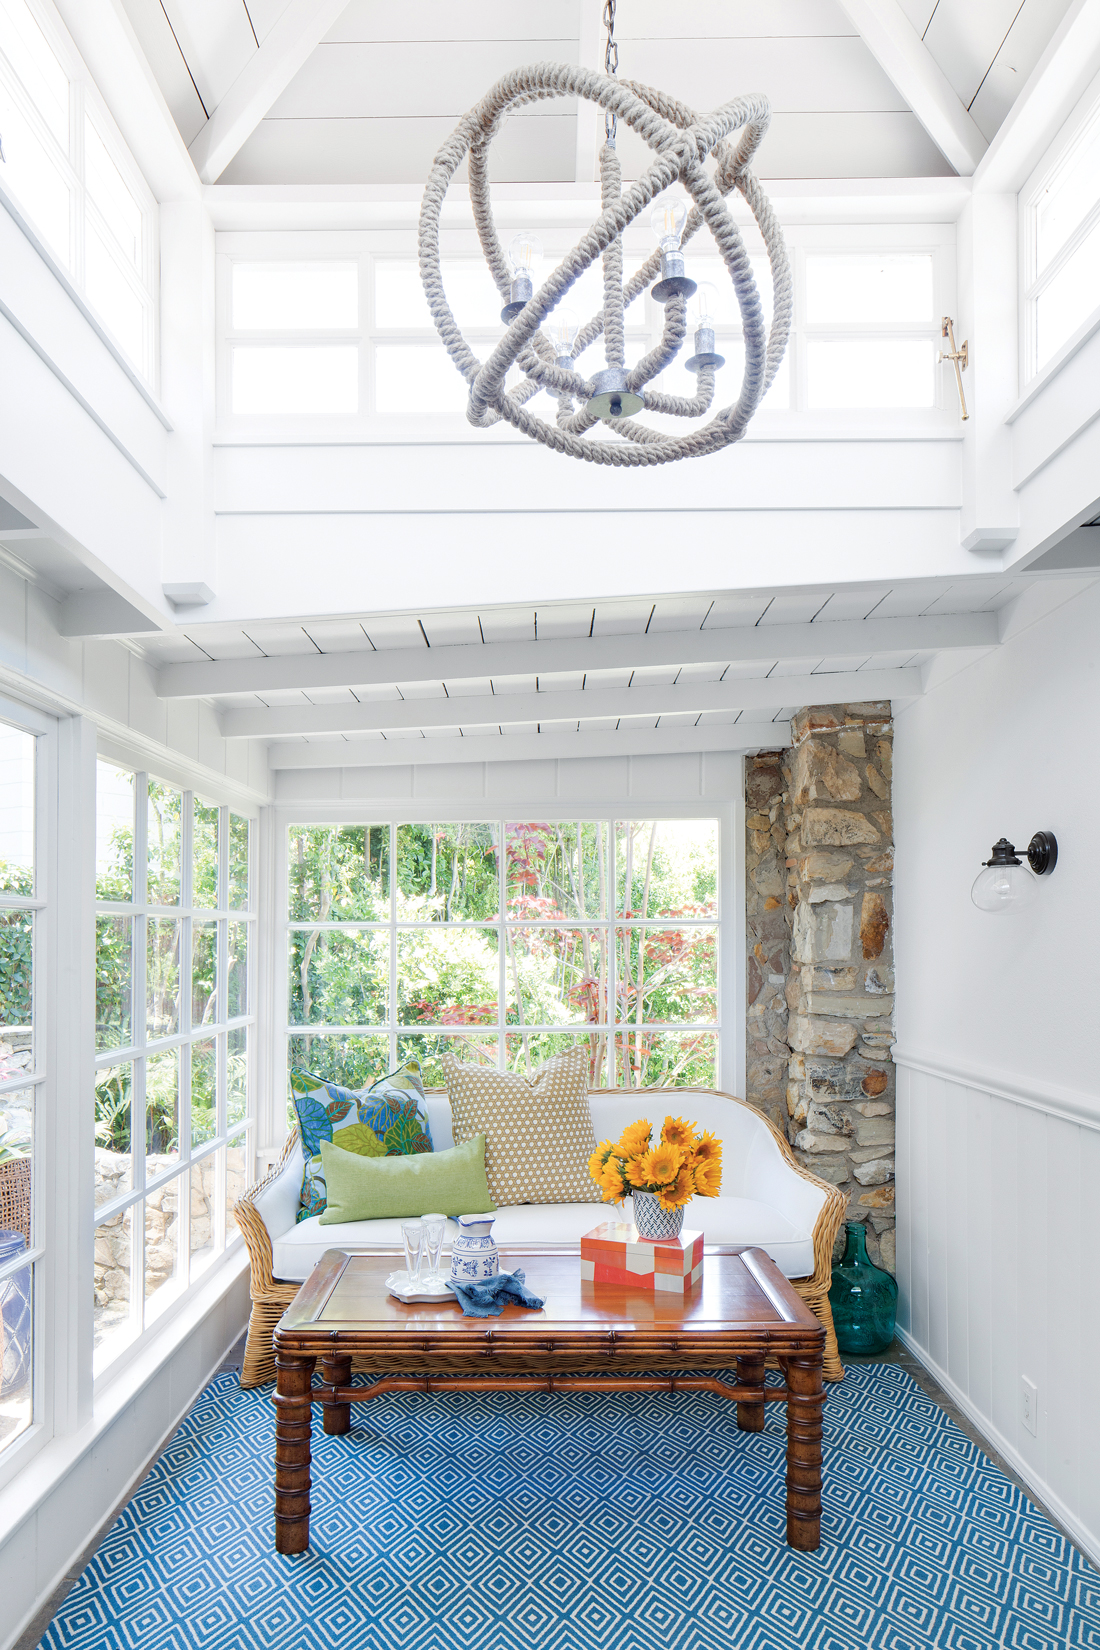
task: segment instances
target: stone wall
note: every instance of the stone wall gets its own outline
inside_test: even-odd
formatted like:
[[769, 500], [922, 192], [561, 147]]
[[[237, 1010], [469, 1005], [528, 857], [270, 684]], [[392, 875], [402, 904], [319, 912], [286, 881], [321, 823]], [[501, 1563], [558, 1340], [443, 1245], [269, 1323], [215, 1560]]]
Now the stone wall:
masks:
[[[849, 1194], [848, 1218], [866, 1223], [870, 1256], [894, 1270], [894, 1117], [892, 915], [891, 717], [888, 703], [812, 708], [792, 718], [793, 749], [751, 758], [747, 770], [748, 1097], [774, 1119], [780, 1114], [799, 1161]], [[777, 1064], [786, 1063], [782, 1113], [777, 1104]], [[775, 889], [780, 863], [786, 881], [782, 899]]]

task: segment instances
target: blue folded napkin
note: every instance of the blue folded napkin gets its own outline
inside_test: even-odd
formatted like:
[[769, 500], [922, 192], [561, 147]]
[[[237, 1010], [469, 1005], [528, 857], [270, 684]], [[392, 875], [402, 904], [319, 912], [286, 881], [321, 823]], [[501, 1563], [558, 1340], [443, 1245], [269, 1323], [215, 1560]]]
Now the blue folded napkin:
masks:
[[505, 1304], [509, 1302], [533, 1309], [543, 1308], [544, 1300], [533, 1294], [525, 1285], [525, 1272], [518, 1270], [512, 1273], [501, 1273], [491, 1278], [467, 1284], [458, 1284], [452, 1278], [447, 1284], [457, 1297], [465, 1314], [480, 1317], [500, 1315]]

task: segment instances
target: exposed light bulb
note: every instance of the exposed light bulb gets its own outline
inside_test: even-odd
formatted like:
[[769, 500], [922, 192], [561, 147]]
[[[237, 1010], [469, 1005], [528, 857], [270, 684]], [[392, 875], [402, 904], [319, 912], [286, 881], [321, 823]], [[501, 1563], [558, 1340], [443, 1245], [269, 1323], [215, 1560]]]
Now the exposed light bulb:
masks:
[[687, 216], [687, 207], [682, 198], [669, 198], [655, 207], [650, 218], [651, 229], [662, 251], [667, 254], [676, 252], [680, 249], [682, 236]]
[[524, 274], [530, 276], [540, 263], [543, 255], [542, 245], [537, 237], [526, 232], [521, 232], [515, 236], [510, 245], [508, 255], [513, 277], [517, 278]]
[[557, 363], [572, 365], [572, 350], [580, 328], [578, 318], [573, 310], [565, 306], [558, 306], [544, 327], [544, 331], [552, 346]]
[[703, 282], [698, 285], [692, 304], [692, 317], [695, 328], [705, 328], [713, 330], [719, 297], [717, 287], [711, 282]]

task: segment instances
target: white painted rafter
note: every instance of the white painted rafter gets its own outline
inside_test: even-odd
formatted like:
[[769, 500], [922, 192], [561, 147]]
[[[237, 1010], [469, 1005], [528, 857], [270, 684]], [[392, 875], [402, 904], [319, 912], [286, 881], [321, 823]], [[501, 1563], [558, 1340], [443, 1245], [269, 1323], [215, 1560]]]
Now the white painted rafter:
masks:
[[222, 736], [272, 738], [337, 732], [469, 728], [518, 723], [576, 721], [581, 719], [694, 714], [768, 708], [777, 710], [786, 705], [917, 697], [923, 691], [919, 669], [905, 667], [886, 670], [847, 671], [714, 682], [689, 681], [678, 684], [647, 684], [624, 687], [455, 696], [441, 698], [232, 708], [223, 711], [218, 720]]
[[296, 689], [350, 688], [576, 671], [788, 660], [814, 662], [823, 658], [946, 649], [992, 647], [998, 643], [995, 613], [977, 612], [967, 614], [746, 626], [639, 634], [405, 648], [358, 652], [296, 654], [163, 665], [157, 674], [157, 694], [163, 698], [205, 698]]
[[295, 741], [274, 744], [267, 749], [272, 770], [346, 768], [517, 761], [623, 757], [708, 752], [744, 753], [786, 748], [790, 742], [790, 720], [772, 722], [692, 728], [625, 729], [612, 731], [549, 732], [530, 734], [490, 734], [469, 737], [384, 740], [307, 744]]
[[842, 6], [876, 60], [951, 165], [962, 176], [971, 176], [988, 147], [983, 135], [897, 0], [841, 0]]
[[214, 184], [347, 6], [347, 0], [292, 0], [190, 145], [189, 152], [203, 184]]

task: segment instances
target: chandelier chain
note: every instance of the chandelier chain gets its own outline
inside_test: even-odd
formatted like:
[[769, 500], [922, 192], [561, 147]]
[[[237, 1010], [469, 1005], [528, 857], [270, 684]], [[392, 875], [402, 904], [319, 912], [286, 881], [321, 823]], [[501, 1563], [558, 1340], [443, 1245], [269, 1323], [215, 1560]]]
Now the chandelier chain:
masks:
[[[618, 45], [615, 35], [616, 0], [605, 0], [603, 12], [603, 21], [606, 31], [605, 62], [604, 66], [605, 72], [609, 77], [616, 77], [618, 66]], [[614, 144], [618, 123], [615, 114], [605, 110], [605, 135], [608, 143]]]

